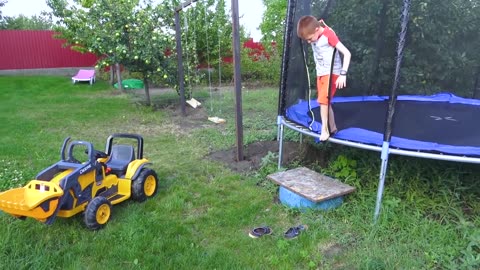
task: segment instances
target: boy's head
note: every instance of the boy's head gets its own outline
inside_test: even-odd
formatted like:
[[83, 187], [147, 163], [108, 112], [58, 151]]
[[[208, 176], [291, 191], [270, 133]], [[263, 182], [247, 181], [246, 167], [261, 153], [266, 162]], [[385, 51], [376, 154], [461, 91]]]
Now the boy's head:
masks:
[[324, 21], [318, 21], [314, 16], [308, 15], [306, 16], [302, 16], [299, 20], [297, 26], [297, 33], [298, 37], [309, 42], [313, 42], [317, 41], [320, 35], [319, 31], [325, 27], [325, 26], [322, 22]]

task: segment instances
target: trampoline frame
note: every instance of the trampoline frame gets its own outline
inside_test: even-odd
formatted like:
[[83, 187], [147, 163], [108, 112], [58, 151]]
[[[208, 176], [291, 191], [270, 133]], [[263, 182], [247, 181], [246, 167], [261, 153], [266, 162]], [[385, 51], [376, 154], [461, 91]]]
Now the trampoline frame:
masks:
[[[437, 160], [458, 162], [467, 163], [480, 164], [480, 157], [474, 157], [436, 153], [430, 153], [419, 151], [405, 150], [403, 149], [388, 147], [388, 154], [393, 154], [412, 157], [431, 159]], [[288, 120], [283, 116], [278, 116], [278, 130], [277, 139], [279, 142], [279, 152], [278, 167], [280, 170], [282, 163], [282, 158], [284, 127], [285, 127], [311, 137], [319, 139], [321, 134], [312, 131], [305, 127]], [[351, 141], [329, 137], [328, 142], [334, 143], [351, 147], [367, 150], [382, 152], [382, 146], [380, 146]]]
[[[396, 148], [391, 148], [389, 142], [383, 142], [382, 146], [368, 144], [339, 139], [331, 137], [327, 141], [333, 143], [366, 150], [381, 152], [381, 159], [382, 161], [381, 165], [375, 210], [374, 215], [374, 223], [378, 218], [380, 211], [384, 187], [386, 170], [387, 172], [388, 156], [391, 154], [413, 157], [456, 162], [480, 164], [480, 157], [473, 157], [436, 153], [429, 153], [418, 151], [407, 150]], [[283, 142], [285, 127], [300, 133], [300, 135], [306, 135], [315, 138], [320, 139], [320, 134], [312, 131], [305, 127], [288, 120], [283, 116], [279, 115], [277, 118], [278, 131], [277, 129], [277, 140], [279, 144], [278, 169], [281, 170], [283, 155]]]

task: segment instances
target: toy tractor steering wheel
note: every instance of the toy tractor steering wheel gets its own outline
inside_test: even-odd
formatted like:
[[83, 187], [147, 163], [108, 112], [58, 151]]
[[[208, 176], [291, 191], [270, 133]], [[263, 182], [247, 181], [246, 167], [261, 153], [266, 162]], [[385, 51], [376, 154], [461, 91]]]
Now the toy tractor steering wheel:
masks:
[[[107, 158], [108, 156], [105, 152], [97, 150], [94, 150], [94, 155], [95, 159], [102, 158]], [[86, 149], [86, 153], [88, 154], [88, 152]]]
[[82, 163], [73, 156], [73, 150], [75, 146], [77, 146], [81, 145], [85, 147], [86, 147], [86, 151], [85, 151], [88, 156], [88, 160], [90, 161], [94, 161], [95, 160], [96, 150], [94, 150], [92, 143], [83, 141], [72, 141], [67, 145], [69, 146], [66, 145], [68, 141], [66, 139], [62, 148], [62, 154], [61, 152], [62, 159], [68, 162], [81, 164]]

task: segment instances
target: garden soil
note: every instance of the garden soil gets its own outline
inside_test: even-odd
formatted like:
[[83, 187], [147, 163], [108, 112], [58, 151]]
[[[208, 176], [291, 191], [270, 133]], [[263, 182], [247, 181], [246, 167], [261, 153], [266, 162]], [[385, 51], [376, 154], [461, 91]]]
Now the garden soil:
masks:
[[[262, 163], [262, 159], [270, 153], [278, 154], [279, 146], [279, 142], [273, 139], [266, 141], [259, 141], [243, 146], [243, 159], [239, 161], [237, 159], [237, 147], [235, 146], [229, 149], [208, 153], [207, 158], [223, 163], [228, 167], [234, 171], [242, 173], [247, 173], [259, 169]], [[220, 129], [225, 129], [225, 124], [216, 124], [207, 120], [209, 116], [203, 107], [199, 107], [195, 109], [187, 105], [186, 108], [186, 116], [182, 116], [181, 110], [179, 105], [173, 105], [169, 107], [175, 122], [181, 125], [183, 130], [187, 131], [189, 130], [214, 126]], [[283, 164], [287, 164], [299, 158], [302, 152], [302, 145], [296, 142], [284, 142], [283, 147], [283, 159], [282, 157]]]

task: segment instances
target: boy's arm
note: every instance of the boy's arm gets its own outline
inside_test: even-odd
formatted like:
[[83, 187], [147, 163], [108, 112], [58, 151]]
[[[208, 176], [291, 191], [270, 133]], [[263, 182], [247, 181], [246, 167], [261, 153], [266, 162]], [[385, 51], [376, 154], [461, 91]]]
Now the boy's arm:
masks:
[[350, 62], [351, 56], [351, 54], [349, 50], [340, 42], [338, 42], [336, 46], [335, 46], [340, 53], [342, 53], [343, 57], [343, 62], [342, 67], [341, 74], [336, 81], [336, 86], [339, 90], [340, 89], [346, 86], [346, 78]]

